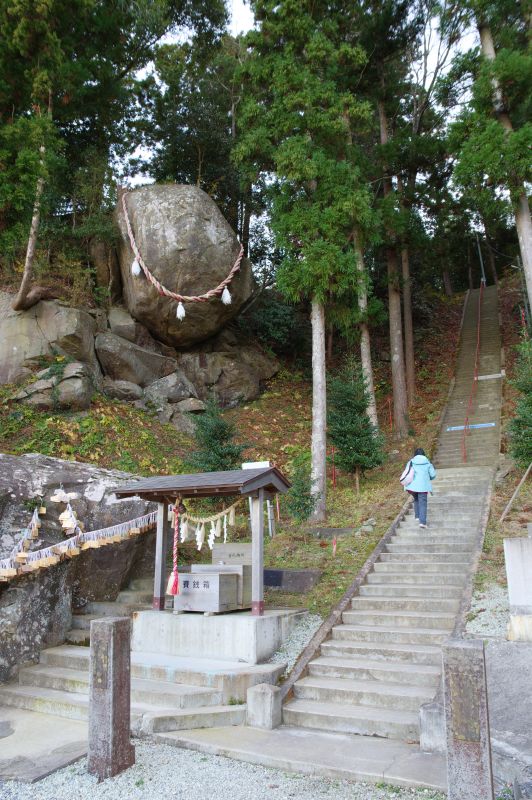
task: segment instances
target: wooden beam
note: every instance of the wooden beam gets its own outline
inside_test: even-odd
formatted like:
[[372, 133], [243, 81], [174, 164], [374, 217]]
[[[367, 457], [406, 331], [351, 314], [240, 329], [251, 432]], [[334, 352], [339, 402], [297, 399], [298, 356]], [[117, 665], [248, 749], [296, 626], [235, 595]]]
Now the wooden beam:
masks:
[[252, 545], [252, 615], [259, 616], [264, 615], [264, 566], [263, 547], [264, 525], [264, 490], [260, 489], [257, 496], [251, 497]]
[[153, 593], [153, 609], [164, 611], [165, 606], [166, 584], [166, 571], [165, 567], [166, 555], [167, 531], [168, 525], [167, 521], [168, 509], [168, 504], [164, 502], [159, 502], [157, 510], [156, 545], [155, 556], [154, 590]]

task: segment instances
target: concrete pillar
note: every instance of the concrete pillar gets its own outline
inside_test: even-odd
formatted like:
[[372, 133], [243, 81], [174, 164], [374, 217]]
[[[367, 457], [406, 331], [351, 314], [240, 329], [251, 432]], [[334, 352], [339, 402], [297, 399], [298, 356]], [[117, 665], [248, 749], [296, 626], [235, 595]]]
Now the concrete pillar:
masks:
[[532, 642], [532, 538], [503, 539], [510, 610], [510, 621], [508, 629], [508, 640], [513, 641], [523, 641]]
[[168, 503], [158, 503], [157, 514], [156, 541], [153, 604], [153, 609], [163, 611], [165, 608], [166, 584], [166, 555], [167, 549], [168, 507]]
[[102, 780], [117, 775], [135, 763], [135, 750], [130, 741], [130, 642], [131, 622], [129, 618], [110, 618], [92, 620], [90, 630], [89, 727], [88, 736], [88, 771]]
[[270, 684], [258, 684], [248, 689], [247, 693], [246, 726], [271, 730], [280, 726], [282, 721], [281, 688]]
[[446, 721], [447, 747], [448, 800], [494, 800], [493, 785], [484, 648], [483, 642], [478, 640], [457, 640], [443, 646], [444, 678], [444, 697]]
[[263, 546], [264, 524], [264, 490], [260, 489], [257, 496], [251, 498], [252, 543], [252, 615], [264, 615], [264, 567]]

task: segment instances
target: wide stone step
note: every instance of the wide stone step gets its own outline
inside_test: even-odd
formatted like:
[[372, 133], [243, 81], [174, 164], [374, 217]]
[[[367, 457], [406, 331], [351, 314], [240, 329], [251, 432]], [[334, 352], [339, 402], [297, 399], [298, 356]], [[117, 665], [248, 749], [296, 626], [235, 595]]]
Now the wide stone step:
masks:
[[151, 607], [153, 598], [153, 591], [135, 591], [128, 589], [120, 592], [117, 598], [117, 602], [128, 604], [140, 604], [148, 606], [146, 607]]
[[364, 706], [350, 706], [344, 707], [338, 704], [295, 699], [283, 707], [283, 724], [312, 729], [324, 730], [354, 734], [361, 734], [399, 739], [409, 741], [419, 741], [419, 712], [405, 711], [396, 711], [391, 709], [377, 708], [372, 708]]
[[[469, 533], [478, 523], [480, 515], [470, 516], [455, 520], [448, 520], [436, 519], [431, 513], [430, 505], [429, 503], [427, 518], [431, 528], [445, 534], [448, 533], [452, 535], [465, 534]], [[400, 524], [398, 528], [398, 535], [408, 534], [427, 535], [421, 532], [427, 530], [420, 527], [420, 523], [413, 518]]]
[[[95, 618], [99, 618], [109, 616], [131, 616], [135, 611], [148, 609], [150, 606], [142, 602], [134, 603], [135, 602], [128, 603], [116, 600], [116, 602], [92, 602], [88, 603], [84, 610], [85, 614]], [[77, 612], [75, 616], [82, 615]]]
[[399, 570], [408, 573], [430, 573], [463, 572], [467, 570], [469, 566], [468, 562], [459, 562], [455, 561], [448, 563], [445, 561], [430, 560], [428, 559], [424, 561], [416, 561], [412, 563], [405, 560], [402, 561], [396, 560], [392, 562], [385, 561], [377, 561], [374, 566], [375, 572], [396, 572]]
[[436, 598], [432, 599], [420, 598], [388, 597], [376, 596], [378, 597], [357, 596], [351, 602], [351, 606], [353, 610], [388, 611], [436, 612], [457, 613], [459, 606], [459, 599]]
[[368, 658], [320, 656], [310, 663], [308, 669], [308, 675], [357, 680], [382, 681], [386, 683], [407, 684], [418, 686], [432, 687], [433, 692], [440, 679], [441, 671], [439, 666], [396, 661], [381, 661]]
[[394, 643], [382, 643], [331, 639], [321, 644], [321, 655], [325, 657], [342, 658], [368, 658], [372, 660], [385, 662], [389, 660], [415, 664], [431, 665], [441, 668], [442, 659], [441, 648], [437, 645]]
[[70, 629], [65, 635], [65, 641], [69, 644], [76, 646], [81, 646], [88, 647], [90, 643], [90, 630]]
[[[98, 615], [86, 614], [73, 614], [72, 619], [72, 629], [86, 631], [87, 635], [89, 635], [91, 622], [100, 618]], [[117, 616], [125, 616], [119, 614]], [[128, 614], [124, 615], [128, 617]]]
[[144, 578], [137, 578], [130, 581], [128, 588], [128, 590], [146, 592], [153, 592], [154, 582], [153, 577], [146, 577]]
[[132, 730], [138, 735], [207, 728], [214, 728], [244, 725], [246, 720], [246, 704], [239, 705], [223, 705], [204, 707], [193, 709], [178, 710], [164, 713], [152, 712], [146, 713], [132, 725]]
[[384, 596], [410, 598], [461, 598], [462, 587], [458, 585], [449, 586], [429, 584], [408, 584], [376, 583], [374, 584], [365, 584], [361, 586], [359, 591], [361, 596], [371, 597], [376, 596], [380, 597]]
[[367, 582], [375, 584], [390, 583], [394, 585], [405, 584], [414, 585], [418, 584], [425, 585], [430, 585], [463, 586], [465, 578], [464, 573], [447, 573], [443, 574], [433, 573], [427, 573], [421, 574], [398, 572], [372, 572], [367, 577]]
[[342, 616], [343, 623], [347, 625], [380, 626], [390, 626], [403, 628], [424, 629], [434, 628], [443, 629], [449, 629], [454, 626], [455, 618], [455, 613], [436, 611], [431, 612], [401, 611], [394, 610], [384, 611], [353, 610], [344, 612]]
[[[222, 700], [221, 693], [210, 689], [175, 683], [131, 678], [131, 699], [133, 703], [140, 702], [167, 708], [194, 708], [207, 705], [219, 705]], [[20, 685], [41, 687], [74, 693], [89, 694], [89, 673], [81, 670], [69, 669], [38, 665], [23, 669], [19, 673], [19, 681]]]
[[432, 545], [465, 545], [472, 552], [476, 541], [476, 535], [472, 534], [454, 535], [442, 532], [439, 535], [437, 531], [431, 530], [429, 522], [429, 527], [423, 531], [423, 534], [409, 533], [404, 533], [393, 538], [391, 544], [396, 545], [407, 545], [410, 549]]
[[431, 543], [424, 542], [420, 544], [414, 541], [406, 542], [398, 542], [393, 538], [391, 543], [386, 546], [386, 552], [392, 555], [396, 555], [401, 558], [414, 550], [419, 556], [430, 555], [436, 555], [440, 553], [445, 556], [455, 553], [457, 557], [462, 558], [463, 553], [465, 557], [474, 551], [474, 541], [448, 542], [439, 540]]
[[375, 642], [380, 643], [423, 644], [432, 645], [442, 644], [449, 636], [449, 631], [441, 628], [404, 628], [381, 625], [376, 626], [366, 625], [351, 625], [343, 624], [332, 628], [332, 638], [338, 640]]
[[384, 552], [379, 556], [379, 561], [389, 563], [399, 563], [428, 562], [432, 560], [436, 562], [457, 563], [465, 565], [469, 565], [469, 560], [467, 554], [454, 552], [451, 547], [447, 552], [443, 550], [430, 552], [431, 551], [419, 550], [416, 546], [416, 549], [409, 552], [402, 553]]
[[310, 676], [302, 679], [294, 684], [294, 695], [296, 699], [311, 700], [321, 703], [335, 703], [347, 705], [370, 706], [376, 708], [387, 708], [397, 710], [417, 711], [422, 703], [430, 702], [434, 696], [434, 688], [404, 684], [396, 684], [389, 682], [315, 676]]

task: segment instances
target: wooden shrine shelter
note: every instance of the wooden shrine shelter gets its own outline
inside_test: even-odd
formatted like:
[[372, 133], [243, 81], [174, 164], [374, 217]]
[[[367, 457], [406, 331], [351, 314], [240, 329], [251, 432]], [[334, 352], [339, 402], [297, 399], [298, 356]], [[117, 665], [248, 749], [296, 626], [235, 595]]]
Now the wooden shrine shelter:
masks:
[[264, 501], [278, 492], [285, 493], [290, 487], [290, 483], [276, 467], [261, 467], [226, 471], [167, 476], [163, 476], [140, 480], [118, 487], [114, 491], [117, 497], [126, 497], [137, 496], [145, 500], [158, 503], [153, 608], [157, 610], [164, 610], [165, 604], [166, 577], [165, 572], [165, 555], [167, 551], [168, 507], [174, 503], [175, 499], [240, 496], [249, 497], [251, 502], [252, 551], [252, 615], [259, 616], [264, 614], [263, 553], [264, 513]]

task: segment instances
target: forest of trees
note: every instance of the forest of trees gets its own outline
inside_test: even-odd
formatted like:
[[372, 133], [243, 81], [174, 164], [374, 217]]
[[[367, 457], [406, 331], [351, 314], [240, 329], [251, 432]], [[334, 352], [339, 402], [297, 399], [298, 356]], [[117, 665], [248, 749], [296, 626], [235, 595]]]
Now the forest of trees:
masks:
[[414, 310], [424, 285], [448, 293], [479, 285], [478, 249], [480, 245], [489, 282], [497, 282], [497, 270], [520, 259], [530, 299], [532, 295], [532, 230], [527, 192], [530, 179], [531, 16], [523, 0], [289, 0], [252, 0], [255, 28], [236, 38], [228, 34], [228, 10], [223, 0], [47, 0], [0, 0], [0, 267], [3, 285], [15, 290], [14, 309], [22, 309], [60, 290], [67, 299], [89, 295], [94, 303], [107, 303], [107, 287], [98, 281], [98, 248], [112, 245], [115, 234], [112, 219], [118, 185], [135, 176], [196, 184], [214, 198], [252, 258], [259, 292], [272, 290], [309, 311], [312, 330], [313, 403], [312, 478], [318, 520], [325, 512], [326, 355], [328, 339], [341, 335], [359, 349], [371, 422], [377, 425], [370, 338], [373, 321], [388, 318], [395, 435], [407, 436], [409, 407], [415, 401]]

